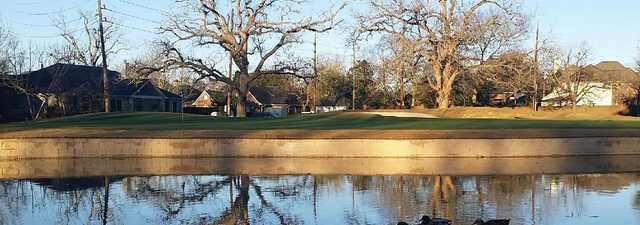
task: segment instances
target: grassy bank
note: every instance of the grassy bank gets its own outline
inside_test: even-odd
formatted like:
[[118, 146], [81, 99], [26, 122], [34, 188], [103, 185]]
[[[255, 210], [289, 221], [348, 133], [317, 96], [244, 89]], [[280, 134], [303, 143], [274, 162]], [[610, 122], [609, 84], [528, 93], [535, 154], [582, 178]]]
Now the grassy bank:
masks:
[[395, 129], [417, 130], [424, 129], [444, 130], [467, 129], [636, 129], [640, 128], [640, 121], [608, 120], [547, 120], [493, 119], [461, 119], [453, 118], [435, 119], [386, 117], [345, 113], [328, 114], [317, 116], [295, 116], [279, 119], [245, 118], [216, 118], [202, 115], [184, 114], [184, 121], [179, 113], [96, 113], [43, 121], [0, 124], [0, 130], [45, 129], [43, 128], [62, 129], [84, 128], [89, 129], [125, 129], [148, 130], [262, 130], [279, 129], [322, 130], [347, 129], [382, 129], [386, 130]]
[[501, 108], [495, 107], [454, 107], [446, 109], [428, 109], [412, 110], [412, 111], [430, 114], [443, 118], [469, 118], [500, 119], [511, 119], [516, 118], [550, 120], [627, 120], [640, 121], [640, 117], [625, 116], [627, 109], [623, 106], [601, 107], [589, 107], [585, 106], [573, 109], [569, 107], [561, 108], [543, 108], [539, 111], [535, 112], [529, 107], [515, 107], [517, 108], [505, 107]]

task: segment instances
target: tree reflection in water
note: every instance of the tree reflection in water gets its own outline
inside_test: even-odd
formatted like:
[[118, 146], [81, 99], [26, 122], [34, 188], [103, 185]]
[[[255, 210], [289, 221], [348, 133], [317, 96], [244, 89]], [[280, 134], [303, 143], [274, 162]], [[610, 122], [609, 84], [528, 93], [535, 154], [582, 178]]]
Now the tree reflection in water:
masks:
[[[39, 224], [43, 223], [64, 224], [196, 224], [200, 225], [217, 224], [394, 224], [400, 220], [413, 222], [423, 215], [442, 217], [453, 220], [455, 224], [471, 224], [476, 218], [512, 218], [512, 224], [556, 224], [584, 222], [584, 218], [592, 220], [604, 218], [610, 213], [621, 213], [620, 219], [632, 221], [640, 219], [640, 176], [633, 174], [621, 174], [595, 175], [464, 176], [215, 176], [185, 176], [111, 177], [71, 179], [9, 180], [0, 181], [0, 224]], [[597, 208], [602, 199], [610, 199], [620, 197], [618, 205]]]
[[[454, 198], [456, 195], [456, 188], [452, 180], [451, 176], [437, 176], [433, 177], [428, 177], [427, 180], [433, 183], [432, 194], [432, 207], [431, 214], [433, 217], [442, 216], [446, 218], [451, 218], [453, 211], [452, 204], [450, 201], [452, 193]], [[439, 215], [439, 205], [442, 201], [444, 205], [444, 215]]]

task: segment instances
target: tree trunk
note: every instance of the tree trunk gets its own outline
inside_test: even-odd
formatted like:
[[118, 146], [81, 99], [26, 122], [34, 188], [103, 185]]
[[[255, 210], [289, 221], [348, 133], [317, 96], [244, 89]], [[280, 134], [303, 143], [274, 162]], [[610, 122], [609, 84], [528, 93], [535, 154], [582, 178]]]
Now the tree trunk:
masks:
[[635, 108], [636, 108], [635, 112], [635, 116], [639, 116], [640, 114], [640, 90], [636, 90], [636, 101]]
[[410, 108], [414, 108], [415, 106], [415, 102], [416, 96], [415, 91], [412, 91], [412, 95]]
[[236, 89], [238, 93], [238, 100], [236, 108], [236, 117], [240, 117], [242, 118], [247, 117], [247, 113], [246, 111], [245, 104], [247, 101], [247, 96], [249, 92], [249, 76], [247, 72], [243, 72], [245, 73], [240, 73], [238, 76], [237, 82], [234, 83]]
[[442, 89], [437, 91], [437, 99], [436, 99], [438, 106], [439, 109], [444, 109], [449, 108], [450, 100], [450, 95], [451, 89], [449, 88], [444, 88]]
[[238, 91], [238, 101], [236, 105], [236, 117], [243, 117], [241, 118], [247, 117], [246, 111], [245, 104], [247, 100], [248, 88], [239, 88]]
[[33, 120], [34, 120], [34, 115], [33, 108], [30, 98], [28, 94], [25, 94], [27, 102], [28, 109], [29, 111], [30, 119]]

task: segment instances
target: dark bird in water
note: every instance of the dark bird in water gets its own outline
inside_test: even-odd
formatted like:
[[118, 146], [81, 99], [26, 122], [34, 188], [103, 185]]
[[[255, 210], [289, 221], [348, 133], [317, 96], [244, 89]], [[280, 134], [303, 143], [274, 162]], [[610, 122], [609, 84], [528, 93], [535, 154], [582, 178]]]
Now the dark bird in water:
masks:
[[423, 216], [420, 220], [421, 223], [418, 225], [449, 225], [451, 224], [451, 220], [440, 218], [431, 218], [428, 216]]
[[509, 225], [510, 221], [509, 219], [490, 220], [489, 220], [485, 222], [483, 220], [479, 219], [478, 219], [471, 225]]
[[[419, 221], [421, 222], [417, 225], [451, 225], [451, 221], [446, 219], [440, 218], [431, 218], [428, 216], [423, 216]], [[405, 222], [400, 221], [400, 222], [397, 223], [397, 225], [410, 225]]]

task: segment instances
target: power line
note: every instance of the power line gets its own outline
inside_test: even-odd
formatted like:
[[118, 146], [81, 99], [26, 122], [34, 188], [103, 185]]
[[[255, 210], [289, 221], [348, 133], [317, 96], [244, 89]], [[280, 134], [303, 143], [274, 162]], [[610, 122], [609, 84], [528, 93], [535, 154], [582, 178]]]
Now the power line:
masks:
[[[74, 6], [66, 8], [64, 8], [56, 10], [49, 11], [33, 12], [29, 12], [18, 10], [16, 12], [28, 15], [35, 16], [44, 16], [59, 15], [70, 10], [77, 9], [79, 9], [90, 1], [82, 3], [78, 3], [77, 1], [74, 1]], [[26, 2], [22, 5], [36, 5], [34, 4], [44, 5], [51, 4], [49, 3], [51, 2], [47, 1], [45, 3], [31, 2]], [[29, 7], [32, 8], [34, 7]]]
[[[18, 12], [29, 15], [36, 16], [42, 16], [59, 15], [64, 12], [75, 9], [80, 9], [81, 6], [85, 6], [79, 4], [74, 6], [57, 10], [41, 12], [30, 12], [18, 11]], [[83, 3], [86, 5], [87, 3], [88, 2]], [[47, 3], [41, 3], [44, 5]]]
[[9, 20], [12, 24], [16, 24], [25, 26], [34, 27], [55, 27], [55, 25], [52, 25], [48, 24], [50, 25], [40, 24], [31, 24], [19, 22], [17, 21]]
[[171, 14], [171, 13], [167, 11], [154, 8], [150, 7], [137, 3], [132, 2], [127, 0], [118, 0], [121, 2], [131, 5], [141, 8], [143, 8], [149, 10], [159, 12], [165, 14]]
[[[13, 24], [17, 24], [25, 26], [34, 27], [56, 27], [56, 25], [50, 24], [33, 24], [25, 23], [15, 20], [7, 18], [6, 20], [12, 23]], [[63, 22], [67, 24], [74, 23], [83, 19], [82, 17], [68, 21], [65, 21]]]
[[[35, 38], [42, 39], [57, 38], [61, 36], [59, 34], [55, 35], [26, 35], [21, 33], [19, 34], [15, 32], [11, 31], [11, 34], [19, 38]], [[69, 34], [77, 32], [83, 30], [81, 29], [77, 29], [67, 32]]]
[[135, 27], [126, 25], [119, 23], [111, 21], [104, 21], [105, 23], [109, 23], [115, 25], [130, 29], [139, 31], [151, 33], [156, 33], [153, 31], [142, 28]]
[[154, 20], [141, 17], [126, 13], [115, 10], [105, 9], [106, 10], [110, 12], [111, 12], [125, 16], [132, 18], [149, 22], [157, 24], [161, 24], [163, 23]]
[[78, 7], [76, 6], [72, 7], [71, 7], [63, 9], [53, 11], [43, 12], [29, 13], [31, 12], [20, 12], [28, 15], [37, 16], [48, 16], [54, 14], [59, 14], [66, 11], [73, 9], [78, 9]]

